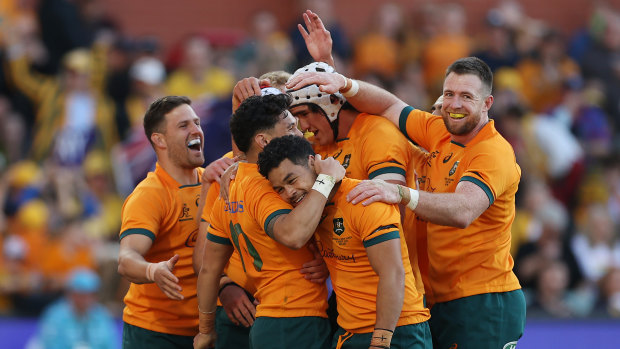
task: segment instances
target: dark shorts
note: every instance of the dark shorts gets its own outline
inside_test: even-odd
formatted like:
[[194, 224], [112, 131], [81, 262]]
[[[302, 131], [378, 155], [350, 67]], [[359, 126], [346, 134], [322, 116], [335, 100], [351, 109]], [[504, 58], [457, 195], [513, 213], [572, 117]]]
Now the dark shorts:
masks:
[[228, 349], [232, 348], [245, 349], [249, 349], [249, 339], [250, 329], [240, 325], [236, 325], [230, 321], [223, 307], [218, 306], [216, 312], [216, 319], [215, 328], [217, 336], [215, 349]]
[[447, 302], [437, 303], [432, 307], [430, 323], [434, 349], [513, 349], [523, 334], [525, 324], [526, 310], [525, 299], [521, 289], [509, 292], [481, 294], [462, 298]]
[[163, 333], [149, 330], [123, 322], [123, 328], [122, 349], [164, 349], [168, 348], [175, 349], [193, 349], [193, 336], [183, 336]]
[[330, 340], [329, 336], [330, 326], [328, 318], [313, 317], [276, 318], [267, 317], [258, 317], [255, 321], [250, 332], [250, 348], [255, 349], [330, 349]]
[[[432, 349], [432, 343], [430, 329], [427, 321], [420, 323], [396, 327], [392, 338], [390, 348], [395, 349]], [[367, 349], [371, 343], [372, 332], [355, 334], [348, 332], [341, 328], [339, 328], [334, 336], [332, 343], [332, 349]]]

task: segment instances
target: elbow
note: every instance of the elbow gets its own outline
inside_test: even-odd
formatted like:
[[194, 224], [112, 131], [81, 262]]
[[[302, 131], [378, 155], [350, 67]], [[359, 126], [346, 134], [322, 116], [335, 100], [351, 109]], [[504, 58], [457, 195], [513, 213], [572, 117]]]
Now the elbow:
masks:
[[307, 241], [303, 241], [303, 239], [298, 239], [289, 239], [287, 240], [282, 242], [285, 246], [289, 248], [294, 250], [298, 250], [303, 247], [304, 247]]
[[467, 213], [462, 213], [464, 214], [457, 215], [453, 217], [453, 222], [452, 226], [453, 226], [460, 229], [464, 229], [468, 227], [474, 220], [476, 219]]

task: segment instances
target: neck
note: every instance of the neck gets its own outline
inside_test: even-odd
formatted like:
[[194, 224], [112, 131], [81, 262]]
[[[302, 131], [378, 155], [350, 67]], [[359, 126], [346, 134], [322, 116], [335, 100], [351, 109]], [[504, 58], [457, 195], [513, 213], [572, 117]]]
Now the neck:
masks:
[[256, 164], [258, 160], [258, 155], [259, 157], [260, 152], [262, 152], [262, 149], [256, 149], [256, 147], [255, 146], [251, 146], [253, 147], [247, 151], [249, 152], [245, 153], [246, 159], [246, 161], [249, 163]]
[[176, 181], [182, 186], [186, 185], [190, 185], [199, 183], [198, 172], [197, 174], [196, 168], [188, 169], [190, 168], [184, 168], [172, 163], [167, 157], [158, 157], [158, 162], [161, 167]]
[[346, 138], [356, 118], [359, 113], [357, 111], [349, 110], [341, 110], [338, 117], [338, 139]]

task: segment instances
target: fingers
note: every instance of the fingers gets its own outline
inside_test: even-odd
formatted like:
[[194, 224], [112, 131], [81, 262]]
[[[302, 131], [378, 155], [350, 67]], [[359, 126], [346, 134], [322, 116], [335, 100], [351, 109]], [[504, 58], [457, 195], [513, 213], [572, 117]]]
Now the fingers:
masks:
[[170, 271], [172, 271], [173, 270], [175, 265], [178, 261], [180, 257], [178, 256], [180, 255], [176, 254], [174, 256], [167, 261], [167, 266]]
[[227, 316], [232, 323], [238, 326], [240, 324], [235, 315], [234, 312], [235, 309], [229, 309], [226, 307], [224, 307], [224, 309], [226, 313]]
[[370, 189], [364, 182], [362, 182], [352, 189], [347, 195], [347, 201], [353, 203], [351, 204], [356, 204], [372, 196], [373, 195], [369, 193]]
[[309, 34], [301, 24], [298, 24], [297, 26], [300, 33], [305, 41], [307, 41], [309, 38]]
[[243, 301], [243, 302], [239, 308], [239, 311], [242, 318], [239, 319], [242, 324], [246, 327], [247, 327], [251, 326], [254, 322], [255, 316], [255, 310], [253, 304], [246, 297]]

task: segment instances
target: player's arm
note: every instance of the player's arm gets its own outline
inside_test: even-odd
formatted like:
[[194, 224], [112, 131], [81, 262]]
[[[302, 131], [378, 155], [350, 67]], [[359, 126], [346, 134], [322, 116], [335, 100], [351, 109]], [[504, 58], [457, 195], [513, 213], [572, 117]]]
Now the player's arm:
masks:
[[405, 273], [402, 260], [400, 242], [400, 238], [394, 238], [373, 245], [366, 248], [370, 264], [379, 277], [379, 282], [377, 288], [376, 313], [376, 321], [374, 330], [371, 341], [371, 349], [374, 346], [380, 348], [390, 346], [390, 340], [401, 313], [404, 299], [404, 283]]
[[406, 205], [423, 219], [435, 224], [460, 228], [466, 228], [490, 206], [490, 199], [481, 187], [469, 181], [460, 181], [454, 193], [432, 193], [410, 189], [404, 186], [399, 186], [381, 181], [374, 180], [370, 181], [366, 180], [358, 184], [347, 196], [347, 200], [355, 204], [361, 202], [365, 206], [377, 201], [388, 203], [398, 203]]
[[[202, 266], [198, 275], [197, 286], [199, 321], [199, 332], [194, 339], [194, 348], [206, 348], [213, 345], [216, 337], [215, 332], [215, 315], [220, 278], [221, 274], [233, 251], [232, 244], [226, 244], [212, 241], [207, 239], [203, 255]], [[224, 240], [222, 237], [218, 240]]]
[[204, 250], [206, 242], [206, 238], [207, 230], [209, 223], [204, 220], [200, 222], [199, 227], [198, 233], [194, 250], [192, 257], [192, 262], [194, 271], [197, 275], [199, 273], [202, 265]]
[[[293, 249], [298, 249], [306, 245], [314, 233], [320, 221], [322, 213], [328, 197], [313, 188], [307, 194], [301, 203], [288, 213], [280, 214], [267, 223], [266, 233], [281, 244]], [[316, 173], [325, 174], [331, 177], [335, 183], [341, 181], [345, 174], [345, 170], [339, 162], [333, 158], [321, 159], [321, 155], [316, 154], [314, 164]], [[317, 179], [315, 185], [322, 180]]]
[[176, 254], [166, 261], [162, 261], [158, 263], [149, 263], [143, 257], [152, 245], [152, 240], [148, 237], [142, 234], [131, 234], [121, 238], [118, 265], [118, 272], [131, 282], [139, 284], [155, 282], [159, 287], [169, 298], [179, 300], [184, 298], [181, 293], [182, 289], [178, 284], [179, 280], [172, 272], [176, 263], [180, 256]]
[[308, 85], [315, 84], [319, 85], [320, 90], [326, 93], [333, 93], [340, 92], [344, 94], [347, 99], [357, 110], [368, 113], [385, 117], [398, 127], [399, 123], [400, 113], [408, 105], [388, 91], [368, 83], [361, 81], [349, 79], [338, 73], [314, 72], [300, 74], [291, 80], [285, 85], [290, 89], [298, 89]]

